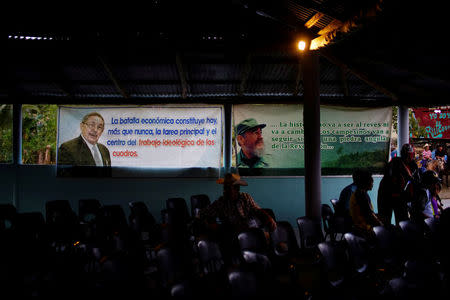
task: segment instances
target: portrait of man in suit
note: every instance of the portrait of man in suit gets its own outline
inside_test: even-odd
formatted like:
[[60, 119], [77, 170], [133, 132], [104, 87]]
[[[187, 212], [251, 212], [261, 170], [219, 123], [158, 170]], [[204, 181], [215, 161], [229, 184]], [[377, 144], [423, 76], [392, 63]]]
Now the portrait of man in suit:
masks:
[[111, 166], [111, 160], [109, 151], [105, 145], [98, 143], [98, 141], [104, 130], [105, 123], [103, 118], [98, 112], [91, 112], [83, 117], [80, 123], [81, 134], [77, 137], [61, 144], [58, 151], [58, 164], [76, 166]]

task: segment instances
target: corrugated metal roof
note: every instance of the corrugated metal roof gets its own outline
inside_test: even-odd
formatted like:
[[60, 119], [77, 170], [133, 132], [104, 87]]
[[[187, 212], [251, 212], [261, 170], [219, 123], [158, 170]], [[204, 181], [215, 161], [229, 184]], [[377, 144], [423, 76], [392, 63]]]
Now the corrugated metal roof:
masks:
[[[27, 34], [25, 30], [0, 31], [2, 46], [2, 67], [0, 71], [0, 97], [49, 97], [61, 102], [87, 98], [109, 98], [127, 101], [157, 98], [179, 99], [226, 97], [239, 101], [247, 97], [254, 101], [260, 97], [291, 97], [295, 94], [301, 102], [303, 95], [303, 81], [302, 58], [294, 49], [296, 38], [302, 33], [314, 38], [323, 35], [327, 43], [315, 52], [320, 58], [320, 97], [344, 100], [350, 98], [378, 99], [383, 104], [389, 99], [393, 104], [419, 102], [428, 98], [440, 103], [448, 101], [450, 94], [449, 56], [446, 48], [435, 42], [443, 40], [441, 31], [433, 29], [424, 36], [418, 35], [424, 15], [440, 14], [441, 10], [424, 7], [417, 8], [394, 1], [369, 0], [347, 1], [312, 0], [304, 1], [223, 1], [177, 2], [166, 0], [152, 6], [152, 10], [141, 12], [147, 17], [142, 19], [133, 15], [140, 25], [128, 31], [123, 23], [118, 24], [116, 19], [101, 24], [103, 29], [93, 28], [84, 33], [59, 28], [53, 32], [38, 28], [39, 23], [32, 23], [32, 35], [46, 37], [46, 40], [26, 39]], [[433, 28], [441, 28], [434, 25], [445, 19], [437, 16], [433, 18]], [[322, 30], [333, 24], [329, 35], [325, 35]], [[304, 25], [313, 18], [310, 28]]]

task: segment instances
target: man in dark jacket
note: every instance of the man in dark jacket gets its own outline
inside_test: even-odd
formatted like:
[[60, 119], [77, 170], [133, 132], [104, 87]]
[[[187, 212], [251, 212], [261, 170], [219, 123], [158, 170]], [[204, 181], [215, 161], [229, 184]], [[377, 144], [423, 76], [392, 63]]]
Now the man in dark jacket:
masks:
[[379, 185], [377, 202], [379, 218], [380, 217], [384, 224], [390, 224], [393, 211], [395, 215], [395, 221], [398, 226], [400, 221], [409, 219], [408, 212], [408, 204], [412, 201], [417, 184], [420, 183], [420, 176], [418, 171], [418, 167], [414, 160], [415, 154], [415, 150], [413, 146], [409, 144], [404, 144], [401, 149], [401, 156], [393, 158], [388, 164], [383, 177]]
[[80, 124], [81, 135], [64, 143], [59, 147], [58, 154], [58, 164], [74, 166], [111, 166], [111, 160], [109, 150], [103, 144], [97, 143], [104, 130], [104, 119], [98, 112], [93, 112], [84, 116]]

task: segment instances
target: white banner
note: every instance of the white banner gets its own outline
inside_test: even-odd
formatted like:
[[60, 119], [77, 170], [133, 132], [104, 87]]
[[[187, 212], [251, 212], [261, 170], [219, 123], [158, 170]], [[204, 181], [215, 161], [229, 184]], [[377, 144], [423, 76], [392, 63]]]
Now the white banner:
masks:
[[97, 141], [109, 150], [111, 166], [139, 167], [152, 168], [221, 168], [223, 117], [223, 105], [187, 105], [165, 105], [122, 107], [95, 107], [91, 106], [83, 107], [63, 106], [59, 107], [58, 132], [58, 149], [64, 143], [80, 137], [83, 128], [89, 129], [80, 124], [84, 116], [92, 112], [98, 112], [104, 119], [104, 129]]
[[[299, 104], [243, 104], [233, 106], [233, 130], [234, 134], [232, 165], [240, 169], [241, 174], [261, 174], [265, 175], [282, 174], [279, 170], [271, 173], [261, 169], [300, 169], [304, 168], [304, 146], [303, 105]], [[320, 120], [321, 158], [322, 174], [349, 174], [355, 167], [363, 167], [370, 168], [376, 172], [381, 172], [387, 160], [389, 153], [389, 145], [391, 133], [392, 113], [392, 107], [371, 108], [367, 107], [359, 107], [355, 108], [321, 105], [320, 110]], [[243, 169], [260, 169], [257, 173]], [[292, 174], [287, 170], [284, 174]]]

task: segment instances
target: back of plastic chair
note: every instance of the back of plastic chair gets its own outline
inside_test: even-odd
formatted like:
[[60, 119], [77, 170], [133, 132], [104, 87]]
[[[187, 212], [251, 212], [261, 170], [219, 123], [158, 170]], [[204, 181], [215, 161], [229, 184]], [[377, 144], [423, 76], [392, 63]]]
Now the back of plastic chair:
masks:
[[312, 218], [305, 216], [297, 218], [297, 223], [299, 231], [300, 241], [300, 245], [302, 249], [312, 248], [316, 247], [319, 243], [324, 241], [324, 238], [322, 230], [321, 220], [317, 218]]
[[247, 250], [259, 253], [266, 254], [268, 253], [267, 241], [263, 230], [259, 228], [250, 228], [249, 230], [242, 232], [238, 234], [238, 238], [239, 244], [241, 251]]
[[119, 205], [104, 205], [100, 210], [99, 215], [97, 221], [98, 232], [105, 237], [115, 233], [115, 232], [124, 233], [128, 228], [128, 224], [123, 208]]
[[333, 198], [331, 199], [330, 200], [330, 201], [333, 207], [334, 211], [335, 213], [336, 211], [336, 210], [338, 203], [339, 199]]
[[348, 260], [347, 255], [345, 249], [342, 244], [339, 244], [331, 242], [323, 242], [318, 244], [318, 248], [321, 254], [323, 261], [326, 274], [328, 281], [332, 286], [337, 287], [341, 286], [344, 282], [347, 276]]
[[440, 221], [440, 219], [432, 217], [431, 218], [427, 218], [424, 220], [426, 227], [430, 233], [436, 233], [438, 229]]
[[404, 255], [410, 255], [419, 256], [423, 255], [423, 249], [425, 245], [424, 240], [424, 233], [423, 229], [416, 224], [409, 220], [399, 221], [399, 226], [401, 230], [402, 236], [402, 246]]
[[130, 209], [133, 214], [137, 215], [141, 214], [145, 214], [149, 212], [149, 211], [146, 205], [143, 201], [130, 201], [128, 204]]
[[157, 255], [157, 261], [158, 269], [162, 286], [168, 287], [182, 279], [186, 279], [188, 277], [189, 273], [183, 254], [175, 249], [167, 247], [165, 247], [158, 250]]
[[130, 214], [128, 218], [130, 228], [136, 232], [140, 234], [140, 239], [144, 241], [149, 241], [150, 239], [154, 240], [156, 238], [151, 236], [156, 234], [156, 221], [155, 219], [148, 209], [145, 203], [141, 201], [134, 201], [129, 203], [130, 210], [131, 210]]
[[331, 238], [334, 239], [333, 224], [333, 211], [329, 205], [327, 204], [322, 204], [321, 207], [321, 212], [322, 222], [323, 228], [326, 234], [324, 238], [325, 240], [327, 235], [330, 235]]
[[400, 262], [401, 264], [400, 258], [405, 255], [402, 251], [401, 242], [394, 226], [376, 226], [372, 228], [372, 229], [375, 234], [376, 242], [376, 252], [378, 257], [388, 266], [392, 266], [396, 267]]
[[228, 279], [231, 289], [231, 298], [236, 299], [245, 299], [251, 297], [256, 297], [258, 294], [258, 289], [257, 276], [252, 272], [239, 270], [233, 271], [228, 273]]
[[399, 221], [399, 226], [402, 230], [403, 234], [407, 241], [411, 242], [419, 240], [423, 238], [423, 232], [421, 228], [416, 224], [409, 220]]
[[80, 199], [78, 202], [78, 209], [79, 221], [87, 223], [94, 222], [100, 211], [102, 205], [101, 204], [99, 200], [95, 199]]
[[352, 266], [355, 272], [361, 274], [368, 272], [369, 264], [369, 246], [366, 240], [362, 237], [357, 236], [352, 233], [345, 233], [344, 238], [347, 244], [348, 248], [349, 258], [352, 264]]
[[11, 229], [15, 227], [15, 223], [17, 214], [17, 211], [15, 206], [11, 204], [0, 204], [0, 231], [3, 230]]
[[71, 206], [69, 201], [64, 199], [65, 200], [55, 200], [47, 201], [45, 205], [46, 215], [46, 224], [74, 224], [76, 221], [76, 215]]
[[277, 228], [272, 232], [270, 234], [272, 246], [274, 250], [275, 255], [280, 256], [284, 256], [297, 253], [299, 249], [296, 236], [291, 224], [287, 221], [277, 221]]
[[194, 298], [195, 292], [193, 288], [192, 284], [189, 280], [185, 280], [181, 282], [174, 284], [170, 289], [170, 295], [172, 298], [189, 299]]
[[166, 208], [169, 209], [174, 209], [182, 211], [187, 215], [185, 216], [189, 216], [189, 213], [187, 205], [185, 199], [180, 197], [176, 197], [178, 198], [168, 198], [166, 201]]
[[223, 269], [224, 263], [221, 251], [217, 243], [212, 241], [206, 240], [200, 240], [197, 245], [198, 247], [198, 254], [203, 268], [203, 272], [206, 274], [219, 272]]
[[270, 208], [262, 208], [262, 210], [263, 210], [270, 216], [271, 216], [274, 221], [276, 221], [276, 217], [274, 211]]
[[29, 212], [25, 213], [18, 213], [16, 217], [16, 229], [19, 236], [22, 241], [37, 241], [42, 239], [45, 234], [45, 222], [43, 214], [39, 212]]
[[202, 209], [206, 207], [210, 204], [210, 199], [208, 195], [204, 194], [196, 194], [198, 195], [193, 195], [190, 197], [191, 211], [191, 215], [192, 217], [196, 216], [198, 212]]
[[391, 248], [394, 244], [396, 237], [393, 232], [392, 228], [388, 228], [384, 226], [376, 226], [372, 228], [374, 232], [377, 240], [377, 246], [383, 249], [387, 249]]

